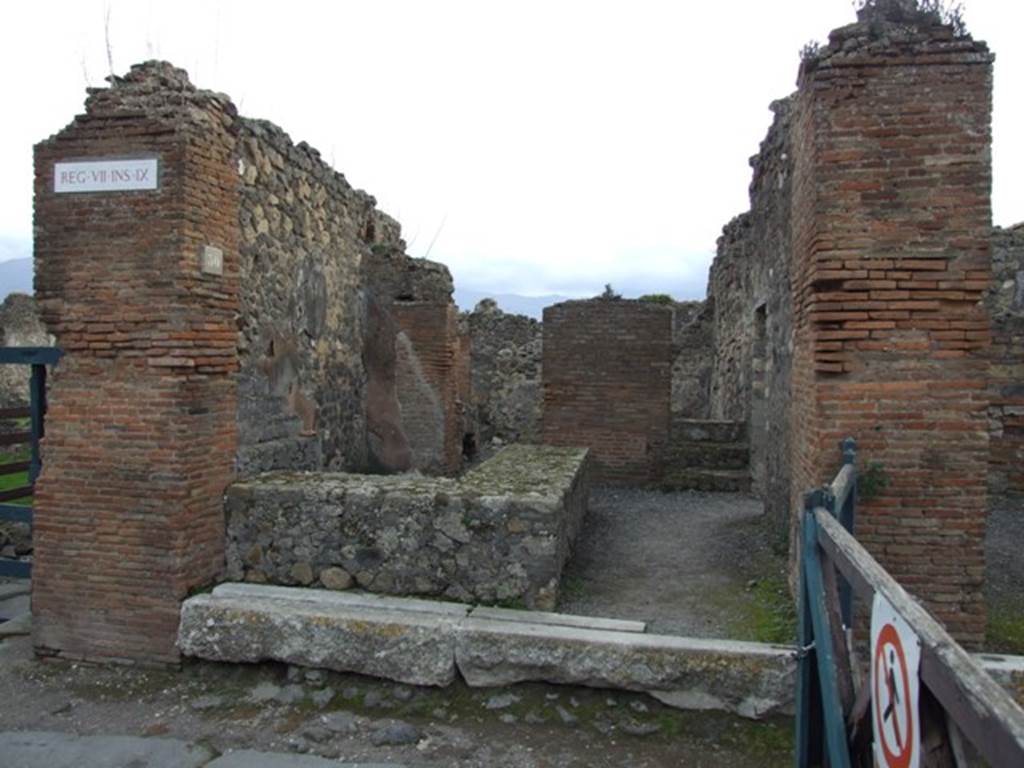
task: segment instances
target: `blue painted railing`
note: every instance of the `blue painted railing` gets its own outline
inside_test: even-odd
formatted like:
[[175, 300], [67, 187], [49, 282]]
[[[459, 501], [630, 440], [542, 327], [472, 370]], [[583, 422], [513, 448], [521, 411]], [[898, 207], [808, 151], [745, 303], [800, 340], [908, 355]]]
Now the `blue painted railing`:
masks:
[[969, 741], [990, 766], [1024, 766], [1024, 711], [907, 591], [887, 573], [852, 535], [857, 497], [857, 474], [854, 442], [850, 438], [843, 443], [843, 465], [832, 484], [805, 494], [801, 525], [801, 563], [796, 721], [796, 764], [798, 768], [872, 766], [871, 684], [856, 679], [859, 665], [852, 655], [853, 594], [870, 606], [876, 593], [884, 597], [920, 642], [920, 694], [917, 718], [921, 735], [921, 766], [959, 765], [963, 763], [963, 740]]
[[[27, 471], [27, 484], [0, 491], [0, 519], [32, 524], [32, 506], [7, 503], [30, 497], [34, 491], [34, 485], [41, 469], [40, 439], [44, 436], [45, 427], [47, 366], [56, 364], [63, 353], [60, 349], [44, 347], [0, 347], [0, 364], [31, 366], [28, 407], [0, 409], [0, 419], [7, 421], [30, 418], [29, 430], [18, 429], [0, 434], [0, 446], [28, 445], [30, 450], [28, 461], [4, 462], [0, 455], [0, 477], [17, 475]], [[31, 571], [31, 563], [0, 557], [0, 576], [20, 578], [29, 578]]]

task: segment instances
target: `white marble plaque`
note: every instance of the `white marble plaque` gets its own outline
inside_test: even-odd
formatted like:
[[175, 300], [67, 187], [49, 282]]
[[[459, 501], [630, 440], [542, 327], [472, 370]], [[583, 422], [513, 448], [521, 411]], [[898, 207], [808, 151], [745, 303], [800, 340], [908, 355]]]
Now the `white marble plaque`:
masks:
[[58, 162], [54, 164], [54, 192], [61, 193], [148, 190], [158, 189], [158, 161], [156, 157], [140, 159], [104, 159], [84, 161]]

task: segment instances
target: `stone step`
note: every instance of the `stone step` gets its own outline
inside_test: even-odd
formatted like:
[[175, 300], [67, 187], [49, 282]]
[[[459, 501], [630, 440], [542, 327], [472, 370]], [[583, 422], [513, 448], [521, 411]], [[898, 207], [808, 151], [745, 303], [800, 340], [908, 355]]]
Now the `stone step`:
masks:
[[749, 446], [745, 443], [734, 443], [730, 444], [718, 443], [694, 442], [690, 443], [677, 443], [671, 446], [668, 452], [667, 461], [668, 466], [681, 468], [694, 467], [700, 467], [716, 469], [741, 469], [748, 466], [749, 460]]
[[751, 484], [750, 473], [748, 469], [722, 469], [687, 468], [683, 469], [671, 469], [665, 473], [661, 486], [664, 490], [695, 490], [717, 492], [749, 492]]
[[726, 443], [743, 443], [747, 441], [747, 422], [736, 421], [677, 419], [671, 421], [672, 443], [703, 442]]

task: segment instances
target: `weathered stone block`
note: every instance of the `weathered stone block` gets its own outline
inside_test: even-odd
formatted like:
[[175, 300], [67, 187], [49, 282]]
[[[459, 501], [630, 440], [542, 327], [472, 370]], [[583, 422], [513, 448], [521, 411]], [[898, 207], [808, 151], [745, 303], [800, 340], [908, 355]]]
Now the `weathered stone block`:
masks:
[[470, 686], [497, 686], [529, 680], [644, 691], [667, 704], [685, 709], [714, 709], [731, 711], [747, 717], [758, 717], [789, 707], [793, 697], [795, 668], [792, 649], [755, 643], [676, 637], [491, 620], [469, 617], [458, 625], [456, 659], [459, 670]]
[[353, 604], [339, 598], [349, 596], [345, 593], [236, 585], [236, 589], [192, 597], [183, 603], [177, 644], [183, 654], [209, 660], [235, 662], [256, 662], [273, 660], [291, 664], [364, 674], [416, 685], [445, 686], [454, 681], [454, 629], [461, 613], [440, 603], [437, 611], [409, 610]]

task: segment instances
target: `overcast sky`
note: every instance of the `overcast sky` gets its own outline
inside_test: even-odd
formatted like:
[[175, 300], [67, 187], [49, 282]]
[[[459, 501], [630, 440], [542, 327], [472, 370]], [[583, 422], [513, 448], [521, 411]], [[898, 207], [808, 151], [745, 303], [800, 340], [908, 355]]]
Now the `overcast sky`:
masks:
[[[608, 281], [625, 293], [669, 292], [680, 298], [702, 297], [716, 238], [727, 221], [748, 207], [749, 162], [770, 122], [769, 102], [793, 91], [801, 45], [855, 19], [850, 0], [735, 0], [731, 2], [470, 1], [200, 2], [85, 0], [50, 2], [7, 3], [0, 59], [5, 76], [5, 110], [0, 147], [0, 261], [31, 253], [31, 146], [67, 124], [81, 110], [86, 86], [100, 86], [109, 70], [104, 18], [109, 17], [109, 48], [116, 74], [147, 58], [162, 58], [188, 70], [195, 85], [228, 93], [244, 115], [269, 119], [317, 148], [352, 184], [375, 195], [380, 207], [401, 220], [410, 253], [448, 263], [460, 286], [484, 291], [592, 295]], [[966, 0], [965, 15], [969, 30], [997, 51], [994, 123], [994, 220], [1005, 225], [1024, 219], [1024, 103], [1021, 97], [1024, 51], [1017, 38], [1024, 27], [1024, 4], [1016, 0]]]

